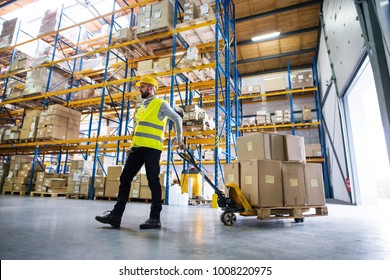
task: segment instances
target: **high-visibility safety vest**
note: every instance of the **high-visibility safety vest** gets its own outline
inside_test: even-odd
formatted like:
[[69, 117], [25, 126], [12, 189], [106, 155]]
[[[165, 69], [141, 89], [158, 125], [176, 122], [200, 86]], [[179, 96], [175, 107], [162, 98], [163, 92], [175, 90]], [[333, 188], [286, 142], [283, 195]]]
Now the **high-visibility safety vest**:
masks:
[[158, 119], [158, 114], [162, 105], [164, 101], [160, 99], [156, 98], [149, 103], [147, 107], [141, 106], [138, 110], [136, 116], [136, 126], [134, 135], [132, 141], [131, 147], [135, 146], [140, 147], [146, 147], [155, 149], [159, 150], [163, 150], [164, 130], [167, 120], [167, 116], [162, 120]]

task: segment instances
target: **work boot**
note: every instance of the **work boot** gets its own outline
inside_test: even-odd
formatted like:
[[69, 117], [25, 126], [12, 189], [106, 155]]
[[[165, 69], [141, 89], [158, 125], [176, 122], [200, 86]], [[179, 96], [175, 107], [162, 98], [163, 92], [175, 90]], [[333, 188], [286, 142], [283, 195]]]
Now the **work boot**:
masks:
[[146, 229], [161, 228], [161, 226], [160, 219], [150, 218], [145, 221], [145, 222], [140, 225], [140, 229]]
[[96, 216], [95, 219], [100, 222], [105, 224], [109, 224], [114, 228], [119, 228], [121, 223], [121, 217], [116, 215], [111, 212], [113, 211], [105, 211], [102, 216]]

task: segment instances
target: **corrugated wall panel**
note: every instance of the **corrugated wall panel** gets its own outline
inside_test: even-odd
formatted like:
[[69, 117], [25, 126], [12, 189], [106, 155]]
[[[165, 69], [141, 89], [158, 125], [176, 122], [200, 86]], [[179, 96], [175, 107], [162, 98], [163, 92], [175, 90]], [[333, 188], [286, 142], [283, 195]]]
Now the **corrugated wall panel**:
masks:
[[[317, 64], [319, 79], [319, 89], [321, 94], [323, 106], [323, 118], [326, 123], [329, 132], [325, 134], [326, 150], [326, 155], [329, 172], [329, 179], [334, 198], [346, 202], [351, 202], [345, 187], [345, 183], [342, 174], [346, 174], [346, 160], [343, 147], [342, 132], [340, 122], [339, 110], [337, 104], [337, 98], [334, 84], [332, 85], [327, 98], [324, 103], [324, 95], [331, 80], [332, 73], [325, 43], [324, 34], [321, 34], [319, 52]], [[341, 169], [337, 162], [337, 158], [340, 163]], [[335, 149], [332, 148], [331, 141]]]
[[341, 1], [337, 0], [325, 0], [323, 6], [323, 11], [326, 35], [328, 36], [328, 44], [331, 51], [330, 55], [334, 65], [334, 70], [337, 78], [338, 88], [341, 93], [345, 87], [346, 87], [351, 74], [357, 62], [364, 45], [364, 40], [359, 22], [357, 19], [357, 13], [353, 0], [345, 0]]

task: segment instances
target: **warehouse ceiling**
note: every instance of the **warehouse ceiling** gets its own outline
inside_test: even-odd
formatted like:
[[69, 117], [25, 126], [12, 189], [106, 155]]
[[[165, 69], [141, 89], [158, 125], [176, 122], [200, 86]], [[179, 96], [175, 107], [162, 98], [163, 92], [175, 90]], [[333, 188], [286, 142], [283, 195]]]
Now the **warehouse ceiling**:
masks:
[[[238, 69], [241, 76], [246, 76], [286, 70], [289, 64], [292, 69], [310, 67], [313, 59], [317, 55], [319, 42], [321, 0], [235, 0], [236, 10], [237, 55]], [[106, 13], [107, 3], [112, 10], [113, 2], [97, 0], [83, 1], [79, 0], [67, 8], [68, 14], [82, 15], [82, 21]], [[38, 0], [9, 0], [0, 2], [0, 17]], [[252, 37], [267, 34], [273, 32], [281, 32], [278, 38], [257, 42], [250, 41]], [[106, 17], [85, 26], [91, 32], [99, 30], [103, 24], [109, 22], [110, 18]], [[118, 0], [116, 4], [116, 9], [140, 1], [132, 0]]]

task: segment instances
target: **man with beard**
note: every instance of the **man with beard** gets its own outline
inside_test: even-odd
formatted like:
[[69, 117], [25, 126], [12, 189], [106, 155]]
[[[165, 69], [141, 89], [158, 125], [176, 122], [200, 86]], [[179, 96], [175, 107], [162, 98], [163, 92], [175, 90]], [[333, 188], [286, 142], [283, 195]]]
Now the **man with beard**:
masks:
[[177, 135], [177, 141], [180, 148], [184, 147], [182, 140], [182, 120], [178, 113], [170, 107], [168, 103], [156, 97], [156, 92], [158, 85], [157, 80], [150, 76], [144, 76], [136, 85], [139, 87], [143, 103], [136, 113], [136, 126], [127, 160], [120, 178], [120, 183], [117, 201], [112, 211], [107, 211], [101, 216], [96, 216], [95, 219], [101, 223], [108, 224], [115, 228], [119, 228], [121, 223], [122, 216], [128, 199], [132, 181], [143, 165], [145, 164], [146, 174], [152, 197], [151, 209], [149, 217], [145, 222], [140, 225], [141, 229], [161, 228], [160, 215], [162, 208], [161, 195], [162, 197], [161, 185], [159, 180], [160, 166], [160, 157], [163, 149], [164, 131], [167, 120], [167, 118], [171, 119], [175, 124]]

